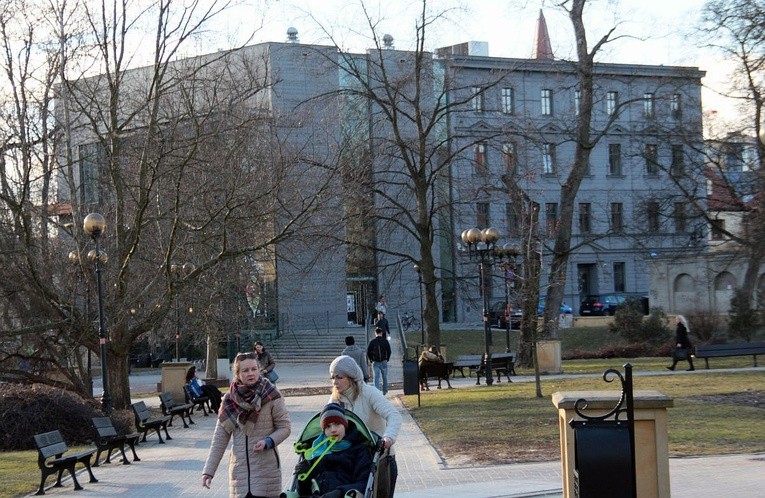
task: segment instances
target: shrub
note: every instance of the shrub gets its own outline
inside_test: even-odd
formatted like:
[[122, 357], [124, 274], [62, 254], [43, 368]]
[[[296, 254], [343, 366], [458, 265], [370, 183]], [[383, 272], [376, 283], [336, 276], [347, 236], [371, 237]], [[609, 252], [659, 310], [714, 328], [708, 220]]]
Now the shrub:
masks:
[[657, 347], [649, 343], [644, 342], [627, 344], [610, 345], [599, 348], [595, 351], [579, 349], [572, 350], [562, 355], [563, 360], [603, 358], [603, 359], [612, 358], [633, 358], [659, 356]]
[[[99, 403], [93, 400], [87, 400], [69, 391], [41, 384], [0, 384], [0, 450], [5, 451], [35, 449], [33, 435], [59, 429], [68, 445], [91, 443], [95, 432], [90, 418], [101, 415]], [[125, 412], [120, 412], [113, 416], [114, 425], [120, 433], [130, 432], [131, 427]]]
[[719, 332], [723, 321], [719, 315], [712, 311], [708, 310], [697, 310], [686, 315], [690, 326], [690, 333], [699, 339], [703, 343], [709, 343], [714, 342], [714, 338]]
[[649, 316], [644, 318], [641, 300], [630, 299], [616, 311], [613, 323], [608, 325], [609, 331], [620, 334], [630, 343], [646, 343], [656, 345], [667, 341], [669, 332], [667, 326], [668, 320], [666, 315], [661, 308], [652, 308]]
[[731, 299], [731, 306], [728, 319], [729, 335], [733, 338], [740, 338], [748, 342], [750, 342], [755, 333], [758, 326], [758, 314], [756, 310], [752, 309], [749, 297], [745, 291], [739, 288], [734, 291], [734, 295]]

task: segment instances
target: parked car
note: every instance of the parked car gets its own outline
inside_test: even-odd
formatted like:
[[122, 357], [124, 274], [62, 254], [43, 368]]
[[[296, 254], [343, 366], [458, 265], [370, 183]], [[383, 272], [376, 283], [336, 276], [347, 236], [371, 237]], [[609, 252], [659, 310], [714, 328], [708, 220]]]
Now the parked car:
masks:
[[609, 293], [607, 294], [595, 294], [587, 295], [584, 300], [580, 303], [580, 310], [579, 312], [581, 316], [613, 316], [616, 312], [619, 306], [623, 304], [629, 297], [626, 293]]
[[504, 301], [494, 303], [490, 308], [489, 315], [489, 321], [491, 326], [502, 329], [507, 329], [508, 318], [510, 321], [510, 326], [512, 329], [516, 329], [520, 328], [522, 313], [521, 309], [516, 307], [510, 310], [510, 316], [508, 317], [507, 306], [505, 301]]
[[[540, 296], [537, 311], [538, 316], [542, 316], [544, 314], [545, 304], [545, 300], [546, 296]], [[573, 310], [572, 307], [565, 303], [562, 303], [560, 307], [560, 314], [573, 314]]]

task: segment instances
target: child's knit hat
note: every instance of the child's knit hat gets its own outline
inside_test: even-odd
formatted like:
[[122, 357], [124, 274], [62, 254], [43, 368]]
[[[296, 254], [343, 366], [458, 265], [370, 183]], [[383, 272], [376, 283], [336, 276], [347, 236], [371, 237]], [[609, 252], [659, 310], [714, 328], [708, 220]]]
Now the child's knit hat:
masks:
[[324, 407], [321, 413], [321, 427], [323, 431], [330, 423], [335, 423], [343, 425], [347, 430], [348, 426], [348, 421], [345, 415], [343, 407], [335, 403], [330, 403]]

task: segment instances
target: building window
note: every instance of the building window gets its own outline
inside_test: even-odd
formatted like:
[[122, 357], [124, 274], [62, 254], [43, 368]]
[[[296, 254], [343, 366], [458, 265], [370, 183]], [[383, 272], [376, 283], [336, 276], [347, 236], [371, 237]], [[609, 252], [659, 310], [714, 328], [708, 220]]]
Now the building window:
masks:
[[676, 233], [686, 233], [686, 222], [685, 207], [685, 203], [678, 202], [674, 204], [674, 211], [673, 215]]
[[616, 176], [622, 175], [621, 154], [621, 144], [609, 144], [609, 175]]
[[482, 229], [490, 227], [489, 210], [489, 203], [482, 203], [476, 203], [476, 217], [477, 227]]
[[478, 112], [483, 112], [484, 108], [483, 95], [483, 90], [479, 87], [472, 87], [471, 90], [472, 94], [471, 101], [471, 106], [473, 111]]
[[506, 227], [508, 236], [515, 237], [519, 237], [521, 234], [521, 228], [520, 213], [519, 213], [516, 205], [512, 203], [506, 203]]
[[647, 230], [650, 232], [658, 232], [660, 224], [659, 215], [659, 203], [652, 201], [647, 203], [646, 207], [647, 221]]
[[514, 88], [501, 88], [501, 107], [502, 113], [507, 114], [514, 114]]
[[591, 203], [579, 203], [579, 223], [580, 233], [586, 234], [592, 232], [591, 219]]
[[618, 92], [614, 91], [608, 91], [606, 98], [606, 110], [608, 115], [611, 116], [616, 114], [618, 109]]
[[555, 144], [549, 143], [543, 144], [542, 157], [543, 175], [554, 175], [556, 172], [556, 157]]
[[577, 90], [576, 90], [574, 94], [574, 107], [575, 115], [579, 115], [581, 111], [581, 91]]
[[645, 93], [643, 100], [643, 114], [644, 118], [649, 119], [654, 118], [655, 114], [655, 97], [653, 93]]
[[711, 233], [711, 239], [717, 241], [724, 240], [725, 220], [723, 219], [714, 219], [710, 221]]
[[541, 89], [541, 114], [544, 116], [553, 116], [553, 94], [551, 89]]
[[487, 173], [486, 148], [486, 143], [480, 143], [474, 144], [474, 157], [475, 169], [476, 173], [483, 174]]
[[680, 119], [682, 114], [682, 100], [680, 94], [672, 94], [670, 101], [670, 114], [673, 119]]
[[623, 203], [611, 203], [611, 228], [613, 232], [617, 233], [621, 233], [623, 230]]
[[102, 169], [106, 166], [106, 158], [105, 149], [98, 143], [79, 145], [80, 176], [81, 180], [81, 202], [92, 205], [101, 203], [104, 199], [102, 199], [101, 174]]
[[646, 144], [644, 152], [646, 164], [646, 175], [656, 175], [659, 173], [658, 156], [658, 148], [656, 144]]
[[503, 162], [504, 162], [506, 172], [510, 174], [514, 174], [516, 170], [516, 147], [514, 143], [506, 143], [502, 145]]
[[558, 203], [545, 203], [545, 221], [546, 231], [547, 235], [551, 237], [555, 235], [557, 227], [558, 207]]
[[613, 265], [614, 289], [614, 292], [625, 292], [626, 288], [625, 281], [626, 283], [626, 270], [624, 262], [614, 262]]
[[684, 150], [683, 145], [672, 145], [671, 150], [672, 157], [671, 158], [671, 174], [676, 177], [684, 176]]

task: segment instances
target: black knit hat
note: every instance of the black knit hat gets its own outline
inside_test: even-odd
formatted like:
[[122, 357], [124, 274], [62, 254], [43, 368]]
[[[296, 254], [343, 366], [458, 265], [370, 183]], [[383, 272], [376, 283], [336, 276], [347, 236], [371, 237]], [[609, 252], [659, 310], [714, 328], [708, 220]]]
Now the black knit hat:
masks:
[[348, 426], [348, 422], [343, 407], [335, 403], [330, 403], [324, 407], [321, 413], [321, 427], [323, 431], [330, 423], [335, 423], [343, 425], [347, 430]]

